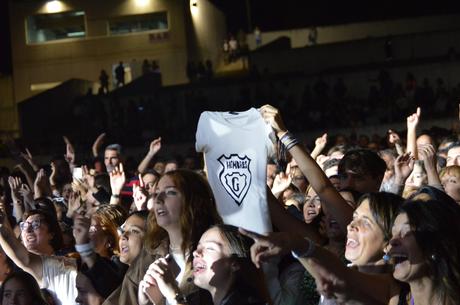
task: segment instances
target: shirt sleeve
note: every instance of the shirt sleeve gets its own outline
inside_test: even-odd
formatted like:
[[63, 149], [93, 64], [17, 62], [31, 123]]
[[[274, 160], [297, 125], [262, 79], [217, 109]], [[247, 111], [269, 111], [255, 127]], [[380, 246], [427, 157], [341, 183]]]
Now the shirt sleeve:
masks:
[[207, 152], [208, 150], [208, 146], [207, 131], [209, 127], [209, 120], [207, 112], [203, 112], [200, 116], [197, 127], [196, 136], [196, 143], [195, 147], [197, 152]]

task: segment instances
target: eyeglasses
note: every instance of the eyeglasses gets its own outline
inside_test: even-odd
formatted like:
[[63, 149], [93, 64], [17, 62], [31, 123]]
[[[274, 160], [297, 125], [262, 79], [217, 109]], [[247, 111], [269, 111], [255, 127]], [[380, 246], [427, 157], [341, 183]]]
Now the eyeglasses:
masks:
[[34, 220], [31, 222], [23, 221], [25, 222], [20, 222], [19, 226], [22, 231], [26, 231], [30, 229], [28, 228], [32, 228], [33, 231], [35, 231], [39, 229], [41, 225], [41, 220], [39, 219], [35, 220]]

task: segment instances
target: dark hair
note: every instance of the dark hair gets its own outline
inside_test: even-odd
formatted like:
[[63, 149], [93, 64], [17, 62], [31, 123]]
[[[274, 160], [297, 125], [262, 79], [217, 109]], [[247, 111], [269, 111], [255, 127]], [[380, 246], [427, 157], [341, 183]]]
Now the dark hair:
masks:
[[384, 174], [386, 170], [386, 165], [385, 161], [378, 156], [377, 153], [367, 149], [357, 149], [348, 151], [340, 161], [338, 167], [338, 171], [339, 175], [344, 174], [347, 169], [363, 175], [369, 174], [373, 177], [383, 178]]
[[17, 271], [8, 275], [2, 284], [0, 290], [0, 303], [3, 303], [4, 292], [7, 284], [10, 280], [16, 280], [20, 281], [25, 289], [27, 289], [27, 295], [29, 295], [33, 301], [33, 305], [48, 305], [43, 296], [40, 289], [38, 284], [32, 275], [26, 272], [22, 271]]
[[130, 213], [126, 219], [127, 219], [132, 216], [136, 216], [144, 220], [146, 225], [144, 229], [148, 228], [147, 227], [147, 223], [149, 212], [148, 210], [142, 210], [140, 211], [134, 211]]
[[441, 298], [442, 304], [457, 304], [460, 297], [460, 227], [457, 222], [460, 218], [460, 206], [454, 202], [450, 201], [443, 202], [434, 200], [424, 201], [416, 200], [418, 201], [408, 201], [400, 208], [400, 213], [405, 213], [414, 232], [416, 242], [421, 250], [427, 264], [433, 284], [433, 291], [437, 291]]
[[41, 217], [47, 225], [48, 228], [48, 232], [52, 233], [52, 239], [50, 240], [50, 244], [54, 251], [55, 252], [62, 249], [63, 245], [63, 241], [62, 232], [58, 222], [54, 206], [52, 204], [54, 214], [49, 210], [51, 209], [46, 209], [40, 208], [28, 211], [23, 214], [23, 219], [24, 221], [29, 217], [33, 215], [40, 215]]
[[239, 269], [235, 273], [235, 281], [233, 284], [233, 289], [253, 297], [258, 301], [265, 301], [265, 303], [270, 303], [270, 298], [264, 279], [264, 273], [254, 265], [251, 259], [250, 249], [254, 242], [251, 238], [245, 236], [240, 233], [238, 227], [226, 224], [219, 224], [212, 227], [218, 229], [222, 237], [228, 244], [232, 260], [233, 260], [239, 265]]
[[391, 238], [391, 232], [394, 221], [398, 213], [400, 207], [404, 202], [404, 198], [394, 194], [385, 192], [380, 192], [376, 193], [367, 193], [360, 197], [357, 207], [364, 202], [363, 201], [367, 199], [369, 203], [369, 208], [376, 223], [382, 231], [384, 239], [387, 243]]
[[150, 174], [156, 177], [158, 181], [161, 177], [161, 176], [155, 169], [151, 168], [147, 169], [141, 174], [141, 177], [143, 177], [148, 174]]
[[[430, 186], [424, 186], [420, 188], [407, 199], [410, 200], [421, 200], [419, 201], [435, 200], [443, 202], [447, 202], [456, 204], [455, 200], [444, 192], [445, 191], [442, 191], [437, 188]], [[428, 195], [424, 197], [423, 197], [422, 194]]]

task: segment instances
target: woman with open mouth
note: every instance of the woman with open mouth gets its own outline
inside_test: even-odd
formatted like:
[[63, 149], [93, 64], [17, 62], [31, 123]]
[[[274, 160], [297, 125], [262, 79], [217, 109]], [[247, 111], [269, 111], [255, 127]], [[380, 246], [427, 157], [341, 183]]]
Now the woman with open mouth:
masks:
[[261, 305], [269, 303], [268, 293], [264, 284], [262, 271], [255, 268], [250, 257], [250, 248], [253, 243], [251, 239], [241, 234], [236, 227], [229, 225], [217, 225], [206, 231], [202, 236], [193, 254], [193, 281], [195, 285], [210, 293], [211, 300], [204, 304], [202, 299], [198, 302], [197, 297], [203, 290], [187, 296], [171, 281], [171, 267], [167, 257], [158, 259], [155, 263], [150, 266], [143, 280], [147, 285], [157, 285], [165, 296], [169, 294], [170, 298], [181, 296], [181, 299], [177, 299], [178, 304], [202, 305], [202, 304], [225, 305]]
[[251, 255], [255, 264], [259, 266], [262, 262], [261, 257], [270, 257], [272, 252], [284, 252], [291, 250], [308, 271], [315, 277], [318, 288], [324, 295], [334, 299], [340, 304], [367, 304], [410, 305], [456, 305], [460, 297], [460, 227], [457, 222], [460, 217], [460, 206], [452, 201], [409, 201], [403, 204], [392, 227], [392, 235], [388, 255], [394, 266], [391, 280], [386, 276], [365, 273], [353, 268], [347, 268], [333, 255], [322, 247], [316, 246], [314, 242], [292, 234], [280, 233], [264, 236], [251, 232], [244, 232], [256, 240], [251, 249]]
[[221, 218], [218, 214], [213, 194], [209, 185], [203, 177], [193, 171], [179, 169], [165, 174], [158, 182], [153, 197], [153, 208], [149, 214], [147, 222], [147, 229], [144, 246], [137, 258], [132, 262], [126, 274], [118, 296], [111, 295], [103, 304], [146, 304], [150, 302], [157, 304], [175, 304], [175, 299], [170, 299], [171, 295], [163, 295], [157, 286], [147, 285], [141, 281], [150, 265], [159, 258], [169, 255], [173, 279], [177, 286], [185, 293], [190, 293], [198, 289], [192, 282], [192, 252], [196, 247], [202, 234], [213, 225], [222, 223]]

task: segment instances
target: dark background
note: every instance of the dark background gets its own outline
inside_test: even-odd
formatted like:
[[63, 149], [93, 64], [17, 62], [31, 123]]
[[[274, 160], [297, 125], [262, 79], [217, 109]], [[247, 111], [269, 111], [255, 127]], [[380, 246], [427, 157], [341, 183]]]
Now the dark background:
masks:
[[[223, 10], [227, 16], [228, 28], [229, 32], [235, 33], [240, 29], [248, 30], [248, 16], [246, 8], [249, 2], [252, 27], [257, 25], [262, 31], [267, 31], [305, 27], [316, 25], [336, 24], [363, 21], [388, 19], [451, 13], [460, 13], [460, 1], [423, 1], [401, 0], [380, 1], [374, 0], [363, 1], [337, 0], [323, 0], [317, 1], [299, 0], [213, 0], [211, 1]], [[0, 0], [0, 73], [6, 74], [11, 73], [11, 54], [8, 13], [8, 0]]]

